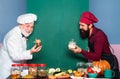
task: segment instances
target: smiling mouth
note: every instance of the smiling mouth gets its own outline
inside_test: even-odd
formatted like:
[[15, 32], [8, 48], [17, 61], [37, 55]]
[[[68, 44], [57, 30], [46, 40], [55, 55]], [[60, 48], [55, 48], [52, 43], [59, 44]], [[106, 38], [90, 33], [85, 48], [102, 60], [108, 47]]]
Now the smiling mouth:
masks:
[[81, 32], [84, 32], [82, 29]]

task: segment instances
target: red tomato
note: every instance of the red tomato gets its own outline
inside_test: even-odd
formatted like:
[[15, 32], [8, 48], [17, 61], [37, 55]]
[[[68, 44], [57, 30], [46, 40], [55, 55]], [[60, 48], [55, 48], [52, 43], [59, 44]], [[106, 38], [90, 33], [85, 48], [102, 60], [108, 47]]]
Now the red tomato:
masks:
[[87, 67], [87, 72], [90, 73], [94, 73], [94, 72], [90, 66], [88, 69]]

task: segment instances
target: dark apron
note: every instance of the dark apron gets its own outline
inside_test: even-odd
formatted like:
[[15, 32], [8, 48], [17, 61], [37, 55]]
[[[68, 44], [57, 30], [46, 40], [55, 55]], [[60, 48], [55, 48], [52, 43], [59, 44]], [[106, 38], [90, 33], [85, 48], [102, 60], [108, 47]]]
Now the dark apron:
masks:
[[[119, 65], [118, 61], [115, 55], [104, 52], [102, 52], [101, 60], [102, 59], [103, 60], [107, 60], [111, 66], [111, 71], [112, 69], [115, 73], [115, 75], [114, 79], [120, 79]], [[90, 50], [90, 52], [94, 52], [94, 42], [92, 42], [88, 41], [88, 45]], [[94, 35], [92, 35], [91, 39], [94, 40]], [[99, 32], [99, 28], [96, 32], [95, 35], [97, 32], [98, 30]]]

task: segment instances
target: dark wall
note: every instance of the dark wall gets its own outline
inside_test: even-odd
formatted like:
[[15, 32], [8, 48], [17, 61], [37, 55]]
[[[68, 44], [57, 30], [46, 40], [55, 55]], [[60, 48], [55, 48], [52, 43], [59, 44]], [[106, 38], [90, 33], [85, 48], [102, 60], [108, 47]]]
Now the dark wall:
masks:
[[79, 36], [79, 19], [82, 12], [88, 10], [88, 5], [89, 7], [88, 0], [38, 0], [32, 1], [34, 0], [28, 0], [27, 3], [27, 12], [29, 13], [31, 12], [37, 14], [38, 18], [38, 20], [35, 25], [35, 29], [33, 33], [30, 37], [30, 40], [28, 40], [28, 48], [30, 48], [34, 45], [34, 41], [37, 37], [38, 38], [42, 40], [42, 50], [38, 53], [34, 54], [34, 58], [31, 60], [27, 62], [30, 63], [46, 63], [47, 65], [47, 67], [58, 67], [66, 69], [71, 68], [73, 69], [76, 68], [76, 63], [80, 61], [86, 62], [86, 59], [81, 55], [77, 55], [72, 52], [68, 50], [68, 44], [71, 39], [75, 39], [75, 40], [79, 46], [80, 46], [84, 49], [87, 50], [87, 40], [82, 40]]

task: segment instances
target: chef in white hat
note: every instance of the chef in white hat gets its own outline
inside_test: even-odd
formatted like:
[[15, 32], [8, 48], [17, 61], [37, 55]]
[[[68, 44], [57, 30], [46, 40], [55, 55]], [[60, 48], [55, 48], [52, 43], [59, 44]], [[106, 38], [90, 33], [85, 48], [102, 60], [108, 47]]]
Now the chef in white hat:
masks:
[[19, 24], [19, 25], [15, 27], [6, 34], [4, 39], [3, 41], [3, 45], [0, 51], [0, 79], [5, 79], [9, 76], [10, 76], [11, 69], [11, 65], [14, 63], [25, 63], [26, 60], [29, 60], [33, 58], [33, 54], [40, 51], [42, 47], [43, 46], [38, 46], [37, 48], [35, 44], [31, 49], [27, 50], [26, 49], [27, 46], [26, 45], [27, 38], [32, 32], [34, 28], [34, 23], [37, 19], [37, 16], [36, 15], [31, 13], [27, 13], [27, 14], [20, 15], [17, 19], [17, 21]]

